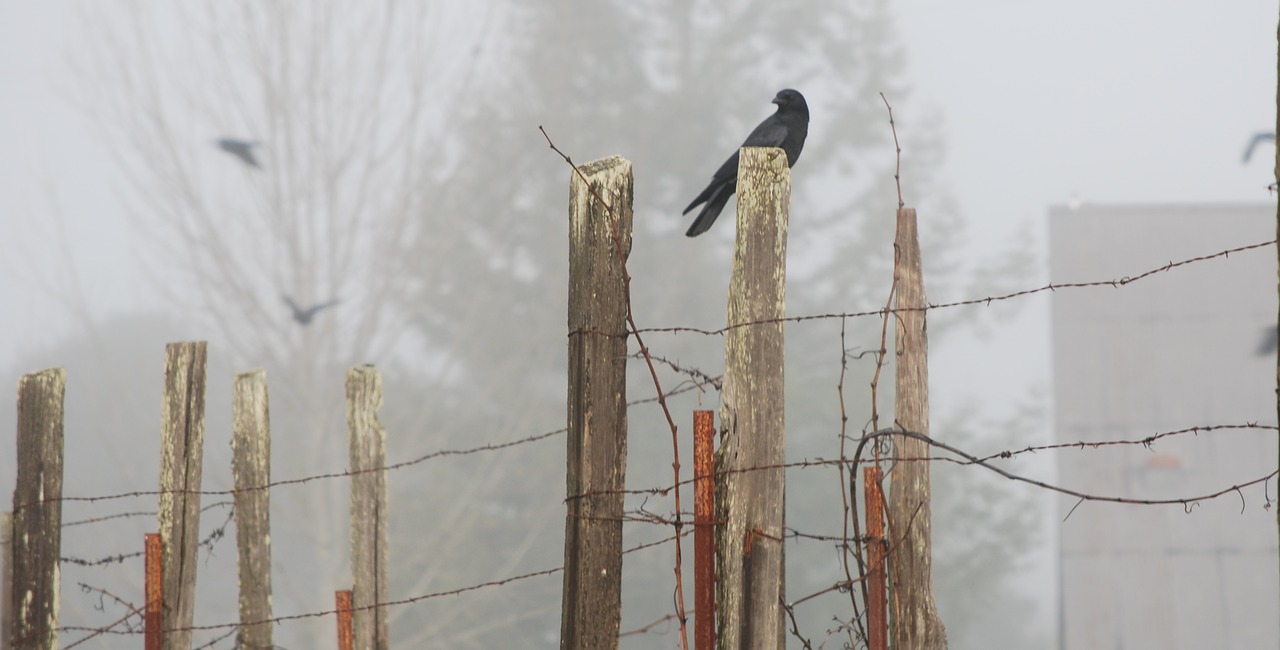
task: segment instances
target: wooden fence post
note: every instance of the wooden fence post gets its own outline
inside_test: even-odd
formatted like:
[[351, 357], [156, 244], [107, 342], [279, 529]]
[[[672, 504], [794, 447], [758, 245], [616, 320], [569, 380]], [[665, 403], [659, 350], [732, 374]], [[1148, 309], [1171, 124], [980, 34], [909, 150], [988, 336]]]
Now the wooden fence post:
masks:
[[166, 650], [188, 650], [191, 645], [199, 536], [207, 347], [206, 342], [181, 342], [166, 345], [165, 390], [163, 398], [160, 485], [158, 520], [163, 551], [162, 572], [162, 647]]
[[271, 648], [273, 644], [273, 625], [268, 622], [272, 617], [271, 597], [272, 593], [270, 526], [270, 491], [264, 487], [270, 484], [270, 435], [268, 393], [265, 370], [257, 369], [235, 377], [233, 392], [233, 453], [232, 468], [234, 481], [239, 584], [239, 612], [240, 618], [239, 645], [250, 648]]
[[4, 561], [13, 561], [12, 603], [14, 607], [11, 636], [14, 649], [52, 649], [58, 648], [59, 574], [63, 463], [63, 407], [65, 391], [65, 369], [57, 368], [23, 376], [19, 382], [17, 409], [17, 465], [16, 488], [13, 494], [12, 555]]
[[382, 604], [389, 600], [388, 513], [385, 466], [386, 432], [378, 420], [377, 413], [383, 401], [381, 375], [373, 365], [364, 365], [350, 369], [347, 376], [346, 387], [351, 479], [351, 552], [354, 646], [356, 650], [388, 650], [389, 635], [386, 611]]
[[784, 470], [785, 450], [783, 357], [785, 300], [786, 239], [790, 196], [790, 171], [782, 149], [745, 147], [741, 150], [738, 177], [737, 234], [728, 302], [725, 378], [722, 391], [720, 460], [718, 467], [723, 486], [717, 504], [723, 526], [719, 549], [719, 648], [783, 648], [786, 642], [782, 604], [784, 593]]
[[561, 649], [580, 650], [616, 648], [619, 642], [621, 599], [623, 489], [625, 485], [627, 423], [625, 374], [627, 361], [625, 260], [631, 249], [633, 183], [631, 162], [616, 156], [591, 162], [577, 168], [588, 181], [584, 182], [575, 169], [570, 180], [569, 238], [567, 499], [562, 600]]
[[[893, 647], [926, 650], [946, 647], [945, 629], [937, 614], [931, 583], [931, 506], [929, 448], [922, 440], [894, 435], [894, 454], [898, 460], [892, 473], [889, 506], [890, 537], [895, 540], [890, 560], [893, 600]], [[923, 285], [920, 251], [915, 209], [903, 208], [898, 211], [895, 244], [897, 251], [895, 270], [897, 277], [896, 311], [895, 423], [906, 430], [929, 435], [929, 419], [926, 312], [927, 301]]]
[[11, 640], [13, 615], [12, 606], [13, 571], [12, 534], [12, 512], [4, 512], [0, 517], [0, 607], [0, 650], [11, 650]]

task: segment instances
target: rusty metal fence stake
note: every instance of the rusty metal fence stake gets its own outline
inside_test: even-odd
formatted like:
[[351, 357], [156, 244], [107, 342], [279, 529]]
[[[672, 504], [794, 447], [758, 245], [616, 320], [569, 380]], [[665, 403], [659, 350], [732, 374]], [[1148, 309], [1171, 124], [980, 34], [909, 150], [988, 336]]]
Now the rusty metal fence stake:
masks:
[[338, 650], [353, 650], [352, 590], [340, 590], [335, 592], [338, 643], [337, 644]]
[[713, 446], [714, 434], [714, 413], [709, 410], [694, 411], [695, 541], [694, 569], [695, 577], [695, 649], [700, 650], [711, 650], [715, 643], [715, 527], [714, 523], [715, 461]]
[[162, 646], [162, 559], [163, 553], [160, 533], [146, 533], [145, 538], [145, 606], [144, 625], [145, 629], [144, 646], [146, 650], [160, 650]]
[[884, 498], [881, 483], [881, 472], [879, 467], [864, 467], [864, 482], [868, 538], [868, 594], [867, 598], [868, 650], [888, 650], [885, 554]]

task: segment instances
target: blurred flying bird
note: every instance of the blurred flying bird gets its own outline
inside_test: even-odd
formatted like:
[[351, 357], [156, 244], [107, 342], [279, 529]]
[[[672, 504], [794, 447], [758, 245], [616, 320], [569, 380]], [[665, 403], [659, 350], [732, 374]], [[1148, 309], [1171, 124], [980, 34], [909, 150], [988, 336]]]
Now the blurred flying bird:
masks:
[[261, 169], [261, 166], [253, 155], [252, 148], [260, 144], [256, 142], [247, 141], [230, 138], [222, 138], [217, 141], [218, 146], [223, 150], [239, 159], [246, 164], [254, 168]]
[[[797, 90], [783, 89], [773, 98], [772, 103], [779, 105], [777, 111], [757, 126], [743, 143], [742, 147], [781, 147], [786, 154], [789, 166], [794, 166], [802, 150], [807, 134], [809, 112], [804, 97]], [[711, 182], [682, 213], [687, 214], [700, 204], [706, 203], [685, 235], [691, 238], [707, 231], [722, 211], [729, 197], [735, 193], [740, 151], [736, 150], [716, 172]]]
[[1244, 152], [1243, 156], [1242, 163], [1247, 163], [1249, 162], [1256, 147], [1260, 144], [1267, 142], [1275, 142], [1276, 134], [1272, 132], [1260, 132], [1253, 135]]
[[1272, 355], [1276, 352], [1278, 343], [1280, 340], [1280, 332], [1278, 332], [1276, 326], [1269, 326], [1264, 331], [1262, 340], [1256, 351], [1256, 356], [1267, 356]]
[[291, 310], [293, 319], [301, 325], [305, 326], [310, 324], [318, 313], [323, 310], [339, 304], [340, 300], [336, 298], [326, 302], [316, 304], [304, 309], [299, 307], [289, 295], [282, 295], [282, 299]]

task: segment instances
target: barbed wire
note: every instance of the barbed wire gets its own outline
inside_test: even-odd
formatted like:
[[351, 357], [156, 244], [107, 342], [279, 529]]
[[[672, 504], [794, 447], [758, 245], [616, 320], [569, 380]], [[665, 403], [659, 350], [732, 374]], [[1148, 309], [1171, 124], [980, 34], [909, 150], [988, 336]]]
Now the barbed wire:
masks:
[[[563, 565], [451, 589], [427, 593], [405, 598], [344, 609], [341, 612], [354, 612], [402, 606], [433, 599], [453, 596], [488, 588], [502, 586], [534, 578], [548, 576], [563, 571]], [[336, 608], [317, 611], [286, 615], [255, 621], [197, 625], [163, 629], [162, 634], [191, 631], [229, 630], [234, 631], [244, 627], [281, 623], [299, 620], [324, 617], [340, 613]], [[107, 631], [117, 626], [118, 622], [105, 627], [61, 626], [57, 628], [59, 632], [78, 632], [126, 634], [142, 634], [142, 630], [126, 631]], [[677, 535], [672, 535], [635, 545], [622, 551], [623, 556], [673, 542], [677, 539]], [[683, 538], [692, 534], [692, 530], [681, 533], [678, 537]]]
[[[951, 455], [933, 455], [923, 458], [900, 459], [890, 455], [880, 459], [886, 462], [944, 462], [965, 466], [977, 465], [1002, 477], [1078, 499], [1064, 520], [1086, 501], [1147, 505], [1181, 505], [1188, 514], [1198, 504], [1235, 493], [1240, 497], [1242, 513], [1247, 506], [1243, 489], [1262, 484], [1267, 509], [1273, 500], [1265, 488], [1280, 470], [1196, 495], [1175, 498], [1147, 499], [1085, 492], [1027, 477], [993, 465], [993, 461], [1010, 459], [1039, 452], [1137, 445], [1150, 449], [1157, 441], [1174, 436], [1229, 431], [1278, 431], [1280, 427], [1248, 422], [1241, 424], [1199, 425], [1132, 438], [1052, 443], [1005, 450], [980, 456], [919, 433], [894, 429], [875, 431], [859, 437], [840, 435], [859, 442], [859, 455], [863, 445], [878, 439], [899, 436], [914, 438]], [[434, 459], [508, 449], [552, 438], [568, 430], [561, 428], [503, 442], [492, 442], [466, 448], [437, 450], [406, 461], [368, 470], [332, 472], [271, 482], [263, 485], [229, 490], [164, 490], [134, 491], [101, 496], [62, 497], [60, 501], [91, 503], [127, 498], [177, 494], [224, 496], [377, 472], [387, 472], [412, 467]], [[1120, 288], [1174, 269], [1276, 244], [1271, 240], [1168, 263], [1131, 276], [1088, 282], [1055, 283], [996, 296], [927, 305], [918, 311], [987, 304], [1059, 289], [1102, 287]], [[761, 324], [890, 315], [907, 310], [887, 307], [871, 311], [828, 313], [746, 322], [712, 330], [686, 327], [638, 328], [635, 333], [693, 333], [718, 336], [736, 328]], [[356, 609], [389, 608], [501, 586], [563, 571], [561, 566], [365, 606]], [[103, 634], [141, 634], [130, 619], [143, 614], [136, 606], [100, 588], [78, 583], [85, 592], [112, 599], [129, 612], [104, 627], [60, 626], [61, 632], [85, 632], [90, 634], [66, 647], [71, 648]], [[689, 379], [659, 396], [628, 402], [628, 407], [653, 401], [710, 386], [717, 391], [722, 378], [651, 353], [650, 358]], [[678, 510], [664, 515], [642, 506], [612, 519], [630, 523], [677, 528], [688, 522], [692, 514]], [[852, 460], [819, 458], [720, 472], [716, 475], [757, 471], [858, 466], [860, 460], [857, 454]], [[800, 635], [793, 608], [824, 593], [849, 589], [865, 578], [849, 578], [784, 605], [794, 633], [807, 649], [811, 642]], [[567, 496], [565, 501], [605, 494], [665, 496], [700, 477], [693, 477], [665, 486], [608, 491], [596, 491]], [[865, 543], [870, 540], [847, 534], [812, 533], [785, 527], [783, 537], [840, 544]], [[225, 520], [198, 543], [211, 553], [236, 515], [233, 502], [223, 501], [204, 506], [201, 510], [231, 506]], [[167, 632], [228, 630], [199, 647], [208, 649], [231, 637], [242, 627], [240, 622], [171, 629]], [[65, 563], [92, 568], [143, 556], [143, 552], [117, 554], [93, 560], [70, 557], [59, 558]], [[155, 515], [155, 511], [137, 511], [110, 514], [61, 524], [66, 528], [115, 520]], [[281, 623], [336, 614], [335, 609], [280, 616], [248, 625]], [[657, 540], [625, 549], [624, 555], [668, 543], [693, 532], [688, 530]], [[680, 619], [673, 613], [625, 634], [644, 634], [665, 622]]]
[[[92, 503], [130, 498], [151, 497], [167, 494], [198, 494], [204, 496], [233, 496], [238, 493], [272, 489], [324, 480], [346, 478], [370, 472], [389, 472], [415, 466], [434, 459], [502, 450], [547, 439], [568, 432], [566, 427], [508, 441], [458, 449], [440, 449], [409, 460], [381, 467], [362, 470], [344, 470], [275, 481], [262, 485], [222, 490], [140, 490], [97, 496], [62, 496], [59, 500], [63, 502]], [[1228, 257], [1232, 254], [1274, 245], [1276, 239], [1223, 250], [1173, 262], [1130, 276], [1087, 282], [1055, 283], [996, 296], [927, 305], [916, 310], [930, 310], [991, 303], [1044, 292], [1065, 289], [1109, 286], [1115, 288], [1123, 287], [1153, 275], [1199, 262]], [[912, 309], [885, 308], [859, 312], [838, 312], [745, 322], [718, 329], [681, 327], [640, 328], [638, 332], [687, 333], [718, 335], [739, 327], [784, 322], [798, 322], [827, 319], [843, 319], [868, 316], [882, 316]], [[662, 395], [668, 397], [701, 388], [709, 384], [717, 388], [721, 376], [713, 376], [695, 368], [687, 368], [661, 357], [653, 357], [678, 372], [689, 375], [694, 380], [692, 384], [680, 385]], [[658, 401], [657, 396], [628, 402], [628, 406]], [[15, 505], [15, 511], [37, 503], [52, 502], [54, 498]], [[127, 513], [117, 517], [141, 516], [145, 513]], [[95, 519], [70, 524], [91, 523], [103, 519]]]
[[[1226, 258], [1234, 254], [1275, 245], [1277, 240], [1272, 240], [1235, 247], [1166, 264], [1140, 272], [1135, 275], [1095, 281], [1056, 283], [1016, 291], [1004, 294], [942, 303], [930, 303], [924, 307], [910, 308], [884, 308], [866, 311], [836, 312], [749, 321], [729, 325], [716, 329], [709, 329], [681, 326], [658, 327], [641, 329], [641, 333], [685, 333], [705, 335], [720, 335], [737, 328], [780, 323], [793, 323], [822, 320], [867, 317], [914, 311], [930, 311], [968, 306], [985, 305], [1031, 295], [1058, 290], [1103, 287], [1122, 288], [1154, 275], [1189, 265], [1219, 258]], [[620, 336], [624, 334], [593, 331], [592, 333], [605, 336]]]
[[[212, 530], [196, 545], [206, 549], [206, 553], [212, 553], [217, 542], [225, 536], [226, 529], [234, 519], [235, 513], [234, 505], [229, 502], [220, 502], [200, 508], [202, 513], [217, 507], [231, 506], [226, 519]], [[127, 560], [145, 556], [145, 551], [120, 553], [93, 560], [87, 560], [75, 557], [63, 556], [59, 558], [60, 562], [85, 567], [95, 567], [112, 564], [122, 563]]]

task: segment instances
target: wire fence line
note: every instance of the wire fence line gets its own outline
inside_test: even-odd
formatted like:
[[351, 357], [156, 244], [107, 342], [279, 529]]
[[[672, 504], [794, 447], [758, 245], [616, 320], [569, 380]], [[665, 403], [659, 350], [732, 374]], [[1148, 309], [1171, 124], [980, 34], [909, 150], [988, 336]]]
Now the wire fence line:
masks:
[[[977, 454], [920, 434], [896, 429], [866, 432], [859, 436], [844, 436], [860, 446], [853, 458], [813, 458], [773, 465], [746, 467], [736, 472], [856, 468], [861, 462], [862, 447], [893, 435], [920, 438], [943, 454], [907, 459], [895, 458], [890, 448], [879, 460], [886, 463], [927, 461], [981, 467], [1010, 480], [1080, 499], [1076, 505], [1090, 500], [1139, 505], [1180, 505], [1188, 511], [1197, 503], [1238, 494], [1244, 508], [1243, 488], [1262, 485], [1268, 509], [1274, 499], [1266, 485], [1278, 475], [1276, 471], [1194, 495], [1170, 499], [1137, 499], [1116, 495], [1090, 494], [1036, 480], [1004, 469], [993, 463], [1035, 453], [1071, 450], [1090, 450], [1119, 446], [1151, 448], [1160, 441], [1178, 436], [1245, 431], [1278, 432], [1277, 426], [1246, 422], [1223, 424], [1207, 424], [1151, 433], [1137, 433], [1135, 437], [1036, 445]], [[63, 496], [57, 501], [96, 504], [113, 500], [174, 494], [193, 494], [222, 497], [372, 473], [383, 473], [415, 467], [434, 459], [511, 450], [567, 433], [565, 427], [503, 442], [490, 442], [466, 448], [437, 450], [406, 461], [366, 470], [329, 472], [236, 489], [220, 490], [142, 490], [98, 496]], [[925, 310], [984, 304], [1068, 288], [1126, 287], [1139, 280], [1178, 268], [1276, 244], [1274, 240], [1223, 250], [1156, 267], [1135, 275], [1103, 281], [1053, 284], [986, 298], [928, 305]], [[358, 607], [354, 610], [393, 608], [557, 574], [565, 567], [557, 566], [484, 581], [448, 590], [433, 591]], [[59, 632], [89, 634], [69, 648], [102, 634], [135, 635], [144, 632], [128, 622], [143, 615], [141, 609], [107, 591], [81, 584], [82, 589], [132, 611], [107, 626], [59, 626]], [[679, 327], [650, 328], [639, 331], [722, 335], [733, 328], [764, 324], [873, 316], [885, 317], [898, 310], [887, 308], [872, 311], [820, 314], [738, 324], [716, 330]], [[709, 387], [718, 391], [720, 377], [655, 355], [651, 358], [688, 380], [664, 394], [668, 396]], [[677, 529], [693, 517], [689, 510], [660, 514], [641, 508], [627, 511], [620, 521]], [[212, 648], [229, 639], [247, 623], [235, 622], [172, 628], [166, 631], [225, 631], [199, 647]], [[845, 534], [822, 533], [787, 528], [785, 534], [792, 538], [844, 545], [868, 541]], [[199, 543], [209, 552], [236, 517], [232, 501], [219, 501], [201, 509], [228, 508], [227, 518]], [[664, 496], [699, 479], [695, 476], [665, 485], [620, 490], [615, 493], [636, 496]], [[116, 554], [93, 560], [62, 556], [63, 562], [89, 568], [118, 563], [143, 555], [139, 552]], [[157, 514], [152, 511], [131, 511], [61, 523], [62, 527], [83, 526]], [[279, 616], [251, 623], [273, 624], [341, 614], [335, 608]], [[794, 599], [788, 605], [788, 613], [822, 593], [852, 588], [853, 580], [843, 580], [823, 590]], [[693, 532], [688, 531], [628, 548], [624, 552], [629, 554], [670, 543]], [[625, 634], [644, 634], [672, 618], [666, 617]], [[657, 396], [628, 402], [628, 407], [655, 401]], [[599, 491], [566, 496], [566, 501], [596, 495]], [[18, 509], [53, 499], [16, 505]]]
[[[59, 501], [92, 503], [130, 498], [158, 496], [164, 494], [198, 494], [204, 496], [231, 496], [248, 491], [266, 490], [324, 480], [349, 478], [363, 473], [395, 471], [415, 466], [438, 458], [469, 455], [500, 450], [541, 441], [567, 432], [567, 428], [559, 428], [508, 441], [487, 443], [467, 448], [437, 450], [406, 461], [368, 470], [342, 470], [281, 480], [241, 489], [211, 490], [140, 490], [93, 496], [62, 496]], [[1085, 282], [1054, 283], [1001, 295], [928, 305], [927, 310], [986, 304], [1060, 289], [1104, 287], [1121, 288], [1147, 277], [1199, 262], [1228, 257], [1233, 254], [1275, 245], [1277, 239], [1236, 247], [1167, 264], [1130, 276], [1105, 280]], [[904, 309], [883, 308], [878, 310], [854, 312], [836, 312], [741, 323], [714, 330], [686, 327], [641, 328], [640, 332], [673, 333], [692, 333], [717, 337], [734, 328], [785, 322], [801, 322], [887, 315]], [[680, 386], [664, 393], [667, 397], [709, 386], [719, 390], [719, 378], [696, 368], [688, 368], [656, 355], [653, 359], [669, 366], [675, 371], [690, 376], [697, 383]], [[1049, 450], [1059, 447], [1103, 446], [1121, 444], [1141, 444], [1147, 437], [1133, 442], [1118, 441], [1095, 443], [1078, 442], [1029, 448], [1017, 452], [1005, 451], [999, 453], [1010, 456], [1020, 453]], [[1257, 428], [1250, 425], [1211, 425], [1153, 435], [1149, 441], [1180, 433], [1192, 433], [1220, 428]], [[627, 406], [656, 402], [657, 397], [628, 401]], [[25, 503], [16, 505], [15, 510], [32, 504]], [[89, 523], [94, 520], [64, 524]], [[46, 503], [51, 500], [42, 500], [32, 503]]]

